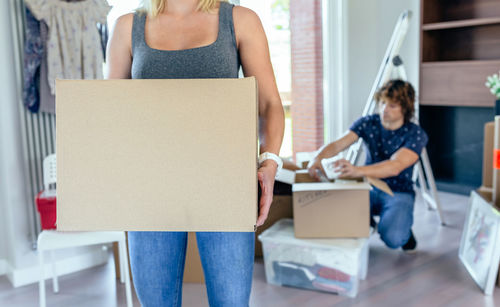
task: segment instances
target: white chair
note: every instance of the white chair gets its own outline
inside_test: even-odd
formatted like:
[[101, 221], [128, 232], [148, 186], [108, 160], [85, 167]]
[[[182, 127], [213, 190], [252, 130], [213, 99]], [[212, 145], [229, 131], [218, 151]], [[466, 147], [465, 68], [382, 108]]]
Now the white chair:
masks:
[[[126, 248], [126, 240], [125, 233], [121, 231], [89, 232], [62, 232], [55, 230], [43, 230], [39, 235], [37, 240], [39, 264], [40, 271], [39, 288], [40, 307], [46, 307], [44, 263], [44, 255], [45, 251], [49, 251], [51, 260], [53, 287], [54, 293], [58, 293], [59, 289], [57, 273], [54, 256], [54, 250], [65, 248], [111, 243], [112, 242], [118, 242], [119, 250], [121, 284], [125, 282], [127, 306], [133, 307], [130, 281], [128, 260]], [[55, 195], [55, 189], [49, 186], [56, 183], [56, 155], [53, 154], [46, 157], [43, 162], [43, 171], [44, 191], [49, 195]]]

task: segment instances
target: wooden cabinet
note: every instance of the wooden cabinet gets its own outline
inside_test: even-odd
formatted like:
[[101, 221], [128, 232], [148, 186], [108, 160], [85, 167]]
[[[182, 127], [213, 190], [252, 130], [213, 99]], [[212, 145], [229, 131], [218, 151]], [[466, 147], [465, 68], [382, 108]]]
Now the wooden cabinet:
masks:
[[485, 86], [486, 77], [500, 70], [500, 0], [421, 0], [421, 50], [420, 83], [420, 104], [425, 105], [474, 106], [493, 107], [495, 99]]

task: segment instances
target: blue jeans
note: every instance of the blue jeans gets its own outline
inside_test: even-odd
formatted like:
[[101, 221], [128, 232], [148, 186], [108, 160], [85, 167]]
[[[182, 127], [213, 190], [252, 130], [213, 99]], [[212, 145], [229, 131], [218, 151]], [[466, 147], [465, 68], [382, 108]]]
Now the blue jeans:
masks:
[[380, 220], [378, 224], [378, 231], [383, 242], [390, 248], [398, 248], [407, 243], [411, 235], [411, 229], [413, 222], [413, 212], [415, 197], [414, 193], [410, 193], [394, 192], [394, 196], [389, 195], [376, 188], [374, 188], [370, 193], [370, 207], [371, 219], [374, 216], [380, 216]]
[[[182, 296], [182, 286], [187, 240], [187, 232], [129, 232], [128, 237], [131, 267], [135, 289], [141, 304], [146, 307], [163, 306], [173, 307], [181, 306]], [[199, 252], [204, 272], [209, 303], [211, 307], [230, 306], [248, 306], [249, 302], [253, 273], [255, 236], [253, 232], [199, 232], [196, 234]]]

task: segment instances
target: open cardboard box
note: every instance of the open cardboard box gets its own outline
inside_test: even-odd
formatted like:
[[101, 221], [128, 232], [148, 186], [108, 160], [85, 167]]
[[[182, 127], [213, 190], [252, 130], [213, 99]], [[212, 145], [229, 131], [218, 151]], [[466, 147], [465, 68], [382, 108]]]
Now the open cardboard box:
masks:
[[336, 180], [332, 182], [316, 182], [309, 175], [306, 170], [297, 171], [293, 188], [293, 208], [295, 236], [299, 238], [360, 238], [369, 236], [369, 221], [370, 213], [369, 192], [373, 186], [393, 196], [392, 191], [384, 181], [368, 177], [349, 180]]

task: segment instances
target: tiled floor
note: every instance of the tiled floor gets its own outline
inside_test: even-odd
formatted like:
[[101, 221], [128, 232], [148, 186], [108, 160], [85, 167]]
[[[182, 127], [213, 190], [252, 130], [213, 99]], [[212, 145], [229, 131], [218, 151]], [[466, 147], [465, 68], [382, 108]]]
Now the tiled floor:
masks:
[[[370, 244], [370, 260], [367, 280], [361, 282], [358, 296], [353, 299], [330, 294], [270, 285], [266, 283], [263, 263], [261, 259], [256, 259], [251, 301], [251, 306], [383, 306], [475, 306], [500, 306], [500, 291], [497, 287], [493, 296], [486, 298], [475, 284], [458, 259], [458, 248], [466, 211], [468, 198], [460, 195], [439, 193], [448, 227], [441, 227], [435, 211], [428, 211], [419, 199], [416, 206], [414, 231], [419, 243], [418, 254], [408, 255], [396, 250], [386, 249], [377, 236], [372, 236]], [[51, 291], [51, 282], [47, 281], [48, 306], [125, 306], [125, 293], [123, 285], [116, 283], [114, 272], [114, 265], [111, 260], [108, 264], [81, 272], [60, 277], [60, 294], [54, 295]], [[0, 277], [0, 306], [10, 306], [21, 307], [38, 305], [38, 285], [31, 285], [13, 289], [5, 277]], [[208, 306], [204, 284], [185, 284], [183, 290], [183, 306]], [[134, 306], [140, 306], [137, 299], [134, 294]]]

